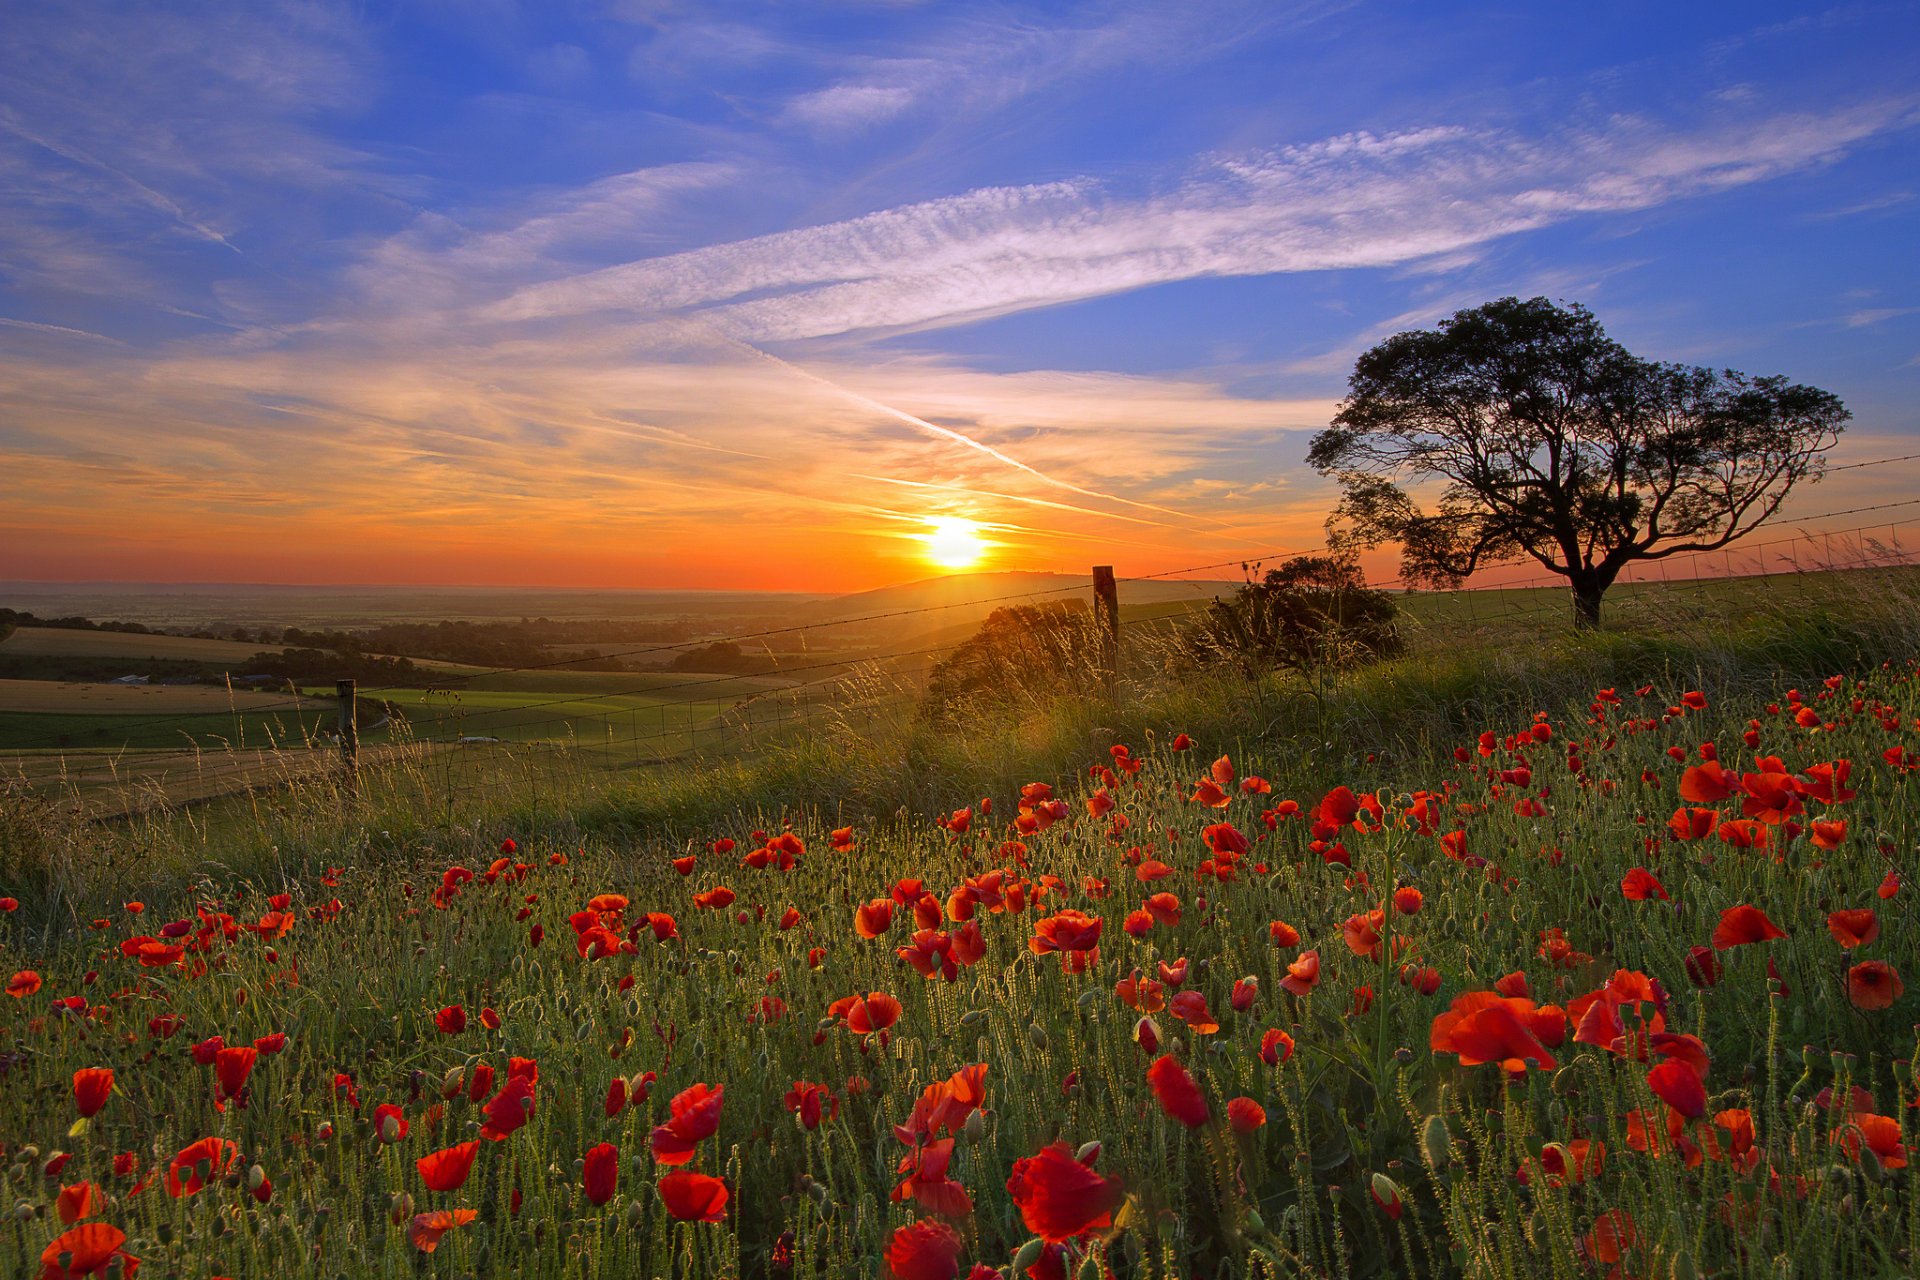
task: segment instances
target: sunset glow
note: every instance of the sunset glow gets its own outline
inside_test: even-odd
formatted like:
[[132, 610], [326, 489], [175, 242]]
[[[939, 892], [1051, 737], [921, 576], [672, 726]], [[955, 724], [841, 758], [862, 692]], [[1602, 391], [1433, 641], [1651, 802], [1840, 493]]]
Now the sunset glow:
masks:
[[934, 565], [947, 571], [960, 571], [974, 568], [979, 565], [986, 552], [987, 546], [978, 523], [962, 517], [935, 517], [928, 520], [930, 528], [925, 537], [927, 560]]
[[[1318, 546], [1336, 488], [1302, 465], [1307, 442], [1334, 414], [1357, 355], [1386, 336], [1506, 293], [1584, 301], [1630, 350], [1830, 387], [1855, 413], [1837, 463], [1910, 452], [1920, 313], [1911, 301], [1920, 133], [1907, 84], [1913, 17], [1839, 8], [1816, 24], [1731, 26], [1737, 15], [1406, 7], [1392, 13], [1223, 1], [1049, 6], [1009, 16], [965, 6], [537, 6], [280, 7], [213, 3], [19, 7], [0, 53], [0, 474], [8, 479], [0, 575], [45, 580], [470, 583], [855, 590], [966, 568], [1167, 571]], [[1906, 479], [1862, 468], [1792, 498], [1783, 521], [1901, 495]]]

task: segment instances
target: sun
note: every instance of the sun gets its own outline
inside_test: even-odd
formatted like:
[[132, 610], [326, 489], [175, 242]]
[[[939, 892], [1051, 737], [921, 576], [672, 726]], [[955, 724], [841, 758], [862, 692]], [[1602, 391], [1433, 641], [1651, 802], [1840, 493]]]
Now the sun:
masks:
[[929, 562], [943, 569], [957, 571], [971, 568], [982, 559], [987, 549], [981, 526], [967, 517], [927, 517], [927, 532], [921, 535], [926, 546], [925, 556]]

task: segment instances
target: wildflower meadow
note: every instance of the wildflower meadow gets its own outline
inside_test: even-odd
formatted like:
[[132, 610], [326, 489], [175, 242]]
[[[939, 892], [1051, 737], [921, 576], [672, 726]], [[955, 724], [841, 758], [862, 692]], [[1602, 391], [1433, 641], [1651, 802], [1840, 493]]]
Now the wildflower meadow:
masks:
[[1616, 688], [1467, 737], [1435, 759], [1357, 765], [1307, 792], [1282, 796], [1251, 757], [1171, 731], [955, 811], [833, 828], [802, 813], [675, 847], [551, 847], [504, 832], [451, 865], [314, 865], [273, 880], [210, 878], [166, 909], [125, 898], [66, 932], [11, 896], [0, 902], [12, 972], [1, 1004], [0, 1119], [9, 1214], [0, 1249], [8, 1274], [201, 1277], [386, 1275], [1068, 1277], [1905, 1275], [1920, 1246], [1920, 1209], [1909, 1189], [1917, 936], [1910, 919], [1920, 703], [1913, 669], [1888, 665], [1738, 704], [1679, 687]]

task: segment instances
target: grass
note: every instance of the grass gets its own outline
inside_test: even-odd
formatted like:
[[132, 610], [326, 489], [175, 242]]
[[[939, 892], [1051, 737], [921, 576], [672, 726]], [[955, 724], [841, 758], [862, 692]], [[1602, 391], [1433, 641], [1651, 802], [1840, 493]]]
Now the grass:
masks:
[[[62, 1229], [52, 1202], [60, 1184], [97, 1183], [108, 1222], [147, 1268], [193, 1275], [834, 1276], [886, 1272], [876, 1260], [947, 1223], [958, 1265], [1025, 1266], [1044, 1252], [1007, 1179], [1050, 1142], [1101, 1144], [1085, 1193], [1112, 1215], [1046, 1264], [1120, 1276], [1900, 1276], [1920, 1257], [1920, 1207], [1905, 1167], [1917, 992], [1867, 1009], [1850, 997], [1849, 970], [1869, 960], [1920, 976], [1912, 884], [1880, 897], [1888, 872], [1912, 870], [1918, 775], [1881, 758], [1890, 745], [1920, 750], [1910, 613], [1796, 606], [1707, 636], [1564, 635], [1553, 646], [1436, 653], [1310, 683], [1142, 669], [1119, 709], [1033, 691], [958, 735], [915, 728], [881, 682], [867, 690], [890, 728], [824, 722], [776, 749], [603, 785], [586, 769], [500, 775], [470, 804], [435, 810], [431, 759], [369, 770], [357, 808], [315, 785], [120, 828], [74, 823], [22, 796], [2, 809], [0, 889], [23, 885], [21, 910], [0, 919], [8, 951], [45, 986], [0, 1010], [11, 1054], [0, 1103], [16, 1229], [0, 1237], [0, 1266], [25, 1272]], [[1565, 1010], [1623, 969], [1660, 982], [1668, 1040], [1643, 1063], [1542, 1014], [1534, 1066], [1473, 1065], [1433, 1036], [1455, 1001], [1522, 974], [1532, 1001]], [[1672, 839], [1664, 824], [1705, 741], [1733, 768], [1774, 753], [1793, 774], [1846, 758], [1855, 795], [1771, 827], [1766, 849]], [[979, 1115], [956, 1121], [947, 1176], [972, 1202], [959, 1216], [948, 1193], [889, 1200], [916, 1148], [896, 1135], [924, 1091], [974, 1063], [987, 1066]], [[729, 1186], [721, 1222], [676, 1221], [648, 1137], [694, 1084], [725, 1086], [716, 1131], [694, 1142], [691, 1168]], [[909, 969], [918, 880], [932, 893], [932, 925], [953, 936], [952, 892], [996, 867], [1020, 899], [975, 907], [983, 954], [948, 982]], [[257, 1057], [240, 1096], [215, 1109], [214, 1074], [186, 1049], [213, 1034], [238, 1047], [284, 1032], [286, 1049]], [[1044, 919], [1069, 908], [1102, 920], [1098, 960], [1080, 974], [1029, 948]], [[476, 1131], [515, 1055], [539, 1064], [527, 1123], [497, 1143]], [[1380, 797], [1392, 820], [1316, 834], [1282, 799], [1313, 808], [1338, 785]], [[175, 1153], [208, 1135], [234, 1143], [235, 1160], [203, 1190], [174, 1198], [162, 1184]], [[1128, 1006], [1115, 983], [1184, 960], [1198, 1010]], [[572, 916], [605, 891], [630, 900], [609, 922], [634, 950], [592, 960], [575, 948]], [[179, 917], [205, 946], [146, 969], [117, 944]], [[1190, 799], [1218, 755], [1274, 786], [1209, 808]], [[898, 1021], [864, 1036], [827, 1012], [834, 1000], [873, 991], [898, 999]], [[1669, 1133], [1662, 1061], [1697, 1062], [1701, 1112]], [[1193, 1080], [1206, 1118], [1177, 1119], [1147, 1079], [1164, 1055]], [[429, 1190], [416, 1160], [476, 1140], [474, 1171], [455, 1191]], [[1727, 910], [1760, 909], [1786, 936], [1717, 950], [1709, 942]], [[1037, 831], [1015, 827], [1021, 783], [1052, 783], [1068, 816]], [[75, 1122], [73, 1071], [111, 1066], [117, 1091], [91, 1121]], [[1420, 910], [1382, 916], [1378, 957], [1352, 925], [1397, 885], [1421, 890]], [[741, 856], [789, 825], [807, 849], [794, 870], [742, 866]], [[1252, 846], [1227, 877], [1211, 874], [1204, 828], [1225, 821]], [[1846, 951], [1828, 930], [1829, 911], [1874, 910], [1879, 937]], [[587, 1199], [583, 1163], [604, 1142], [619, 1182], [604, 1205]], [[835, 1103], [809, 1129], [786, 1102], [797, 1081], [826, 1086]], [[415, 1217], [455, 1207], [476, 1215], [423, 1253]], [[855, 905], [901, 897], [880, 937], [859, 936]], [[279, 892], [298, 919], [283, 937], [251, 933]], [[1652, 870], [1668, 897], [1629, 901], [1620, 885], [1635, 866]], [[649, 1073], [645, 1099], [608, 1112], [610, 1082]], [[1097, 777], [1118, 739], [1145, 763], [1134, 777]], [[1179, 902], [1136, 936], [1124, 925], [1158, 891]], [[409, 1135], [388, 1144], [372, 1118], [381, 1103], [400, 1107]], [[1308, 950], [1322, 963], [1308, 995], [1280, 985]], [[1847, 822], [1832, 850], [1808, 843], [1813, 817]], [[1714, 983], [1689, 978], [1693, 946], [1714, 957]], [[644, 913], [671, 913], [679, 936], [658, 943]], [[1292, 1039], [1285, 1061], [1262, 1060], [1269, 1030]], [[933, 823], [964, 803], [972, 824], [958, 835]], [[737, 898], [702, 910], [694, 895], [725, 884]], [[1616, 1015], [1630, 1031], [1653, 1007], [1626, 1000]], [[183, 1021], [170, 1041], [147, 1027], [161, 1013]], [[87, 1017], [52, 1012], [65, 995], [81, 995]], [[452, 1005], [468, 1014], [462, 1031], [436, 1025]], [[504, 835], [520, 845], [487, 877]], [[1301, 936], [1276, 946], [1276, 918]]]

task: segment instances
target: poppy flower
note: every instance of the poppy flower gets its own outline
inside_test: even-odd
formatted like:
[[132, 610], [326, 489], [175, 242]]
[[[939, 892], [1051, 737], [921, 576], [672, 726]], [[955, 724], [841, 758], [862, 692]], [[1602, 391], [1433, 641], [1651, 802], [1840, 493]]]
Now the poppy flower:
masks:
[[402, 1108], [393, 1104], [382, 1104], [375, 1108], [373, 1126], [376, 1134], [381, 1141], [390, 1144], [406, 1138], [410, 1128], [408, 1120]]
[[1884, 961], [1868, 961], [1850, 967], [1848, 975], [1849, 998], [1855, 1006], [1865, 1011], [1875, 1011], [1889, 1008], [1904, 992], [1903, 983], [1893, 968]]
[[660, 1179], [656, 1187], [671, 1217], [680, 1221], [721, 1222], [725, 1220], [725, 1207], [730, 1196], [726, 1184], [719, 1178], [688, 1171], [676, 1171]]
[[1695, 804], [1710, 805], [1729, 799], [1739, 791], [1739, 777], [1726, 771], [1718, 761], [1710, 759], [1683, 772], [1679, 788], [1680, 797]]
[[236, 1098], [242, 1091], [259, 1055], [259, 1051], [250, 1045], [244, 1046], [226, 1046], [216, 1052], [213, 1063], [218, 1084], [215, 1100]]
[[871, 992], [865, 997], [847, 997], [830, 1007], [829, 1016], [842, 1017], [849, 1030], [858, 1035], [867, 1035], [890, 1028], [900, 1017], [902, 1007], [896, 998], [885, 992]]
[[1634, 867], [1627, 872], [1621, 883], [1621, 890], [1624, 898], [1629, 901], [1643, 901], [1653, 898], [1668, 900], [1669, 896], [1661, 882], [1643, 867]]
[[1286, 1061], [1292, 1056], [1295, 1048], [1295, 1040], [1289, 1033], [1276, 1028], [1265, 1031], [1259, 1049], [1259, 1057], [1269, 1066], [1277, 1066]]
[[1395, 910], [1403, 914], [1410, 915], [1418, 913], [1424, 904], [1424, 896], [1421, 890], [1414, 886], [1402, 886], [1394, 891], [1392, 899]]
[[691, 1162], [697, 1144], [717, 1131], [724, 1102], [725, 1087], [697, 1083], [673, 1097], [670, 1103], [670, 1118], [666, 1124], [655, 1127], [651, 1135], [652, 1149], [657, 1162], [671, 1167]]
[[1586, 1233], [1582, 1241], [1589, 1256], [1599, 1263], [1611, 1265], [1620, 1263], [1628, 1252], [1637, 1246], [1639, 1239], [1638, 1230], [1633, 1218], [1625, 1211], [1616, 1209], [1600, 1214], [1596, 1219], [1593, 1228]]
[[439, 1192], [449, 1192], [459, 1190], [468, 1179], [480, 1146], [479, 1140], [475, 1140], [430, 1153], [416, 1160], [416, 1167], [428, 1189]]
[[1848, 825], [1847, 820], [1816, 819], [1809, 826], [1809, 840], [1815, 847], [1829, 851], [1837, 849], [1845, 841]]
[[1532, 1067], [1553, 1071], [1558, 1065], [1535, 1029], [1535, 1015], [1539, 1012], [1532, 1000], [1522, 997], [1504, 997], [1492, 991], [1465, 992], [1455, 998], [1448, 1011], [1436, 1017], [1430, 1030], [1430, 1046], [1433, 1051], [1457, 1054], [1463, 1067], [1495, 1062], [1515, 1076]]
[[1381, 957], [1381, 931], [1385, 922], [1384, 908], [1371, 911], [1349, 917], [1342, 926], [1343, 941], [1356, 956], [1376, 960]]
[[1055, 1141], [1033, 1156], [1016, 1160], [1006, 1186], [1028, 1229], [1048, 1243], [1060, 1243], [1111, 1225], [1111, 1215], [1124, 1195], [1120, 1183], [1104, 1178], [1077, 1158], [1065, 1142]]
[[1074, 909], [1068, 909], [1036, 922], [1034, 936], [1029, 939], [1029, 950], [1036, 955], [1058, 951], [1088, 951], [1097, 947], [1104, 920]]
[[409, 1241], [422, 1253], [433, 1253], [443, 1236], [449, 1231], [457, 1229], [470, 1223], [478, 1217], [478, 1211], [471, 1209], [443, 1209], [415, 1215], [410, 1222], [408, 1232]]
[[1850, 949], [1871, 943], [1880, 936], [1880, 926], [1876, 911], [1870, 908], [1838, 910], [1829, 914], [1828, 927], [1831, 934], [1843, 949]]
[[1270, 939], [1277, 948], [1289, 948], [1298, 944], [1301, 936], [1294, 927], [1286, 922], [1275, 920], [1268, 925]]
[[1676, 839], [1688, 842], [1702, 840], [1715, 831], [1719, 823], [1720, 815], [1718, 811], [1710, 808], [1689, 808], [1681, 805], [1669, 819], [1667, 825]]
[[482, 1136], [492, 1141], [503, 1141], [527, 1122], [534, 1107], [534, 1082], [523, 1075], [511, 1075], [506, 1083], [486, 1106], [484, 1122], [481, 1129]]
[[613, 1195], [618, 1183], [619, 1169], [618, 1149], [612, 1144], [603, 1142], [588, 1150], [584, 1157], [583, 1190], [589, 1202], [595, 1206], [603, 1206]]
[[176, 1198], [197, 1193], [211, 1180], [222, 1176], [238, 1156], [237, 1144], [217, 1136], [207, 1136], [181, 1149], [170, 1162], [167, 1177], [167, 1189], [170, 1196]]
[[855, 909], [855, 929], [860, 937], [868, 939], [879, 937], [890, 929], [895, 905], [891, 899], [875, 899]]
[[962, 1241], [957, 1231], [945, 1223], [930, 1219], [923, 1219], [897, 1229], [890, 1236], [884, 1255], [890, 1275], [898, 1280], [953, 1280], [958, 1274]]
[[1648, 1075], [1647, 1083], [1652, 1092], [1688, 1120], [1697, 1120], [1705, 1115], [1707, 1099], [1702, 1077], [1692, 1065], [1678, 1060], [1668, 1060], [1654, 1067]]
[[1251, 1098], [1240, 1096], [1230, 1100], [1226, 1107], [1229, 1124], [1236, 1132], [1250, 1133], [1264, 1125], [1267, 1120], [1266, 1111]]
[[60, 1280], [103, 1273], [116, 1257], [124, 1263], [123, 1275], [132, 1276], [139, 1260], [121, 1251], [127, 1237], [123, 1231], [106, 1223], [92, 1222], [72, 1227], [49, 1243], [41, 1255], [41, 1280]]
[[1712, 945], [1718, 950], [1764, 942], [1786, 936], [1785, 932], [1776, 925], [1759, 909], [1747, 904], [1741, 904], [1724, 910], [1712, 937]]
[[1148, 1069], [1148, 1080], [1158, 1101], [1166, 1114], [1188, 1128], [1197, 1128], [1209, 1121], [1211, 1113], [1202, 1091], [1178, 1059], [1169, 1054], [1156, 1059]]
[[715, 910], [724, 909], [736, 900], [735, 892], [729, 886], [721, 885], [706, 891], [695, 894], [693, 898], [694, 905], [698, 908]]
[[92, 1117], [104, 1107], [110, 1096], [115, 1080], [114, 1071], [110, 1068], [82, 1068], [75, 1072], [71, 1083], [79, 1116]]
[[787, 1110], [796, 1115], [804, 1129], [815, 1130], [822, 1121], [838, 1117], [839, 1101], [827, 1086], [811, 1082], [798, 1081], [787, 1091], [784, 1100]]
[[1213, 1034], [1219, 1030], [1219, 1024], [1210, 1011], [1204, 995], [1197, 990], [1180, 991], [1173, 997], [1169, 1006], [1170, 1011], [1188, 1025], [1197, 1034]]
[[1901, 1169], [1908, 1165], [1907, 1152], [1901, 1140], [1901, 1128], [1898, 1119], [1856, 1109], [1846, 1120], [1845, 1125], [1833, 1135], [1832, 1141], [1839, 1143], [1851, 1159], [1858, 1160], [1863, 1147], [1872, 1151], [1884, 1169]]
[[35, 993], [41, 989], [42, 983], [41, 977], [36, 971], [24, 970], [15, 973], [9, 980], [6, 987], [7, 995], [17, 999], [22, 999]]
[[63, 1224], [69, 1225], [92, 1216], [101, 1209], [101, 1197], [99, 1191], [92, 1183], [83, 1181], [73, 1185], [63, 1187], [56, 1198], [56, 1211]]
[[1289, 964], [1286, 976], [1281, 979], [1281, 988], [1296, 996], [1305, 996], [1313, 990], [1320, 980], [1321, 966], [1317, 950], [1308, 950]]

